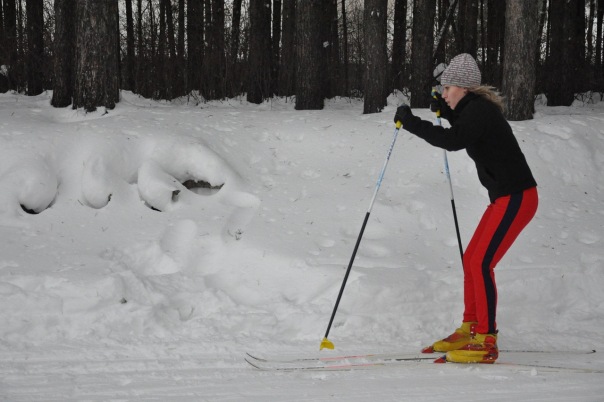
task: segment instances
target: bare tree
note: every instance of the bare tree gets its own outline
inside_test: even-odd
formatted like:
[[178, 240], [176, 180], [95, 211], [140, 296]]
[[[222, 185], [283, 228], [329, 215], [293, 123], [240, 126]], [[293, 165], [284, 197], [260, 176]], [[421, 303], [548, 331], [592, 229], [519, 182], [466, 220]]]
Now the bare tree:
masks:
[[332, 98], [340, 93], [340, 73], [339, 50], [337, 0], [328, 0], [323, 2], [324, 9], [323, 14], [324, 21], [322, 25], [323, 29], [322, 35], [324, 70], [324, 97], [328, 98]]
[[4, 13], [3, 17], [4, 25], [4, 54], [5, 59], [3, 62], [7, 69], [5, 76], [7, 89], [12, 90], [17, 90], [19, 86], [17, 69], [18, 57], [17, 24], [17, 12], [15, 0], [3, 0], [3, 9]]
[[206, 30], [205, 35], [208, 52], [204, 60], [206, 80], [207, 82], [205, 95], [209, 99], [223, 99], [226, 93], [226, 81], [225, 83], [226, 69], [225, 40], [225, 0], [207, 0], [206, 5]]
[[548, 106], [569, 106], [573, 103], [576, 86], [575, 81], [580, 68], [577, 52], [581, 51], [576, 48], [577, 20], [580, 14], [577, 9], [577, 2], [569, 2], [565, 0], [550, 0], [550, 11], [549, 15], [551, 32], [550, 39], [551, 44], [547, 70], [549, 74], [547, 90]]
[[241, 33], [241, 14], [242, 0], [234, 0], [232, 7], [231, 38], [230, 49], [227, 70], [227, 80], [230, 84], [227, 89], [227, 95], [231, 97], [239, 94], [242, 89], [239, 85], [235, 85], [232, 83], [236, 82], [240, 83], [240, 80], [235, 78], [240, 77], [239, 68], [240, 37]]
[[[463, 15], [463, 20], [460, 20], [460, 30], [463, 34], [461, 44], [461, 51], [476, 56], [477, 51], [478, 19], [478, 0], [466, 0], [461, 3], [465, 8]], [[504, 3], [504, 0], [499, 0], [503, 3]]]
[[407, 29], [407, 21], [406, 17], [407, 11], [407, 0], [396, 0], [394, 7], [394, 21], [393, 25], [394, 29], [393, 35], [392, 56], [392, 85], [394, 89], [402, 90], [406, 82], [405, 75], [405, 70], [406, 48], [407, 37], [406, 33]]
[[510, 120], [531, 120], [534, 112], [534, 99], [536, 76], [536, 64], [535, 47], [538, 37], [538, 23], [539, 1], [507, 0], [505, 38], [505, 56], [503, 68], [503, 84], [502, 88], [506, 103], [506, 117]]
[[75, 0], [55, 0], [54, 6], [55, 14], [54, 61], [54, 79], [53, 96], [51, 102], [52, 106], [57, 107], [65, 107], [71, 104], [72, 100], [74, 83], [74, 76], [75, 34]]
[[415, 0], [414, 17], [412, 32], [412, 79], [410, 84], [411, 102], [411, 107], [427, 107], [429, 102], [430, 87], [432, 82], [433, 58], [432, 52], [433, 48], [433, 32], [432, 25], [435, 15], [435, 0]]
[[386, 46], [387, 0], [365, 0], [364, 14], [365, 28], [365, 45], [367, 57], [366, 62], [364, 84], [365, 89], [364, 104], [364, 114], [380, 112], [385, 107], [387, 102], [386, 85], [386, 80], [388, 73], [388, 68]]
[[296, 28], [296, 0], [283, 0], [282, 35], [282, 42], [279, 75], [279, 94], [285, 96], [291, 96], [294, 94], [295, 82], [295, 68], [296, 64], [295, 48], [294, 44]]
[[44, 51], [43, 28], [44, 24], [43, 11], [43, 0], [27, 0], [26, 4], [27, 22], [27, 55], [25, 60], [26, 64], [27, 82], [27, 94], [31, 96], [40, 94], [44, 89]]
[[247, 98], [248, 102], [254, 103], [258, 104], [272, 95], [271, 90], [271, 13], [270, 0], [250, 0], [250, 47], [248, 60], [249, 64], [248, 73], [248, 85]]
[[76, 31], [76, 70], [73, 109], [83, 108], [88, 112], [94, 111], [99, 107], [113, 109], [119, 100], [118, 47], [118, 0], [106, 0], [102, 1], [90, 0], [76, 0], [76, 18], [77, 22]]
[[204, 23], [203, 0], [188, 0], [187, 7], [187, 37], [188, 59], [187, 63], [188, 91], [193, 90], [201, 90], [202, 86], [201, 80], [202, 68], [204, 53]]
[[346, 1], [342, 0], [341, 4], [342, 24], [343, 60], [342, 64], [344, 72], [343, 76], [343, 85], [342, 92], [344, 96], [349, 96], [349, 66], [348, 43], [348, 24], [346, 8]]
[[271, 50], [271, 57], [270, 61], [271, 71], [271, 94], [278, 94], [279, 71], [280, 61], [280, 46], [282, 29], [281, 31], [281, 16], [282, 0], [273, 0], [272, 15], [272, 27]]
[[[6, 50], [4, 30], [4, 16], [2, 0], [0, 0], [0, 66], [3, 66], [7, 64]], [[8, 91], [8, 81], [4, 71], [0, 71], [0, 93], [4, 93]]]
[[321, 0], [297, 0], [296, 16], [296, 110], [323, 109], [324, 105], [323, 91], [322, 84], [323, 84], [321, 66], [322, 44], [321, 40], [322, 4]]
[[134, 45], [135, 41], [134, 34], [134, 24], [132, 0], [125, 0], [126, 16], [126, 48], [125, 71], [125, 78], [121, 88], [128, 90], [135, 90], [135, 54]]
[[483, 80], [492, 85], [499, 87], [501, 82], [501, 68], [503, 57], [506, 6], [505, 1], [497, 0], [488, 0], [487, 8], [486, 47], [486, 60], [484, 60], [483, 76]]

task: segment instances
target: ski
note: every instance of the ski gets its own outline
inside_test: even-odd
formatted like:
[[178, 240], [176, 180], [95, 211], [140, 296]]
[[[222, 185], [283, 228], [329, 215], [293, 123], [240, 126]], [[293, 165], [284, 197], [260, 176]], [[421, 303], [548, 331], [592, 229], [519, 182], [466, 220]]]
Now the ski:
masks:
[[395, 364], [426, 363], [433, 364], [434, 357], [421, 356], [417, 355], [411, 356], [385, 357], [377, 357], [377, 355], [365, 355], [365, 357], [358, 355], [348, 357], [344, 356], [335, 358], [330, 358], [329, 360], [305, 359], [303, 358], [294, 360], [280, 361], [262, 359], [258, 359], [251, 355], [247, 355], [245, 361], [254, 368], [264, 371], [348, 371], [358, 369], [369, 369], [382, 367]]
[[[425, 347], [421, 353], [404, 353], [398, 352], [357, 354], [329, 356], [309, 356], [293, 357], [271, 356], [260, 356], [246, 352], [246, 359], [263, 363], [278, 363], [282, 364], [304, 362], [334, 362], [348, 360], [422, 360], [436, 359], [441, 356], [442, 352], [427, 351]], [[558, 351], [552, 350], [528, 350], [500, 349], [500, 353], [546, 354], [567, 354], [571, 355], [580, 354], [591, 354], [596, 353], [596, 350], [579, 350], [575, 351], [569, 350]]]
[[[478, 366], [478, 364], [466, 364], [446, 362], [446, 358], [442, 354], [409, 354], [395, 353], [361, 354], [334, 356], [285, 357], [260, 357], [248, 353], [245, 358], [246, 362], [256, 369], [264, 371], [344, 371], [373, 369], [390, 366], [412, 366], [435, 363], [446, 363], [459, 366], [469, 365]], [[508, 355], [492, 364], [497, 367], [505, 367], [518, 370], [534, 370], [553, 372], [598, 373], [604, 373], [603, 369], [591, 368], [569, 367], [539, 361], [539, 356], [572, 355], [582, 355], [596, 353], [595, 350], [573, 352], [571, 351], [520, 350], [499, 350]], [[480, 366], [491, 366], [491, 364], [480, 364]]]
[[[596, 353], [596, 349], [574, 350], [542, 350], [520, 349], [499, 349], [499, 352], [510, 353], [524, 353], [547, 354], [591, 354]], [[433, 350], [432, 346], [427, 346], [421, 350], [421, 353], [429, 354], [440, 353]]]
[[[278, 364], [256, 361], [246, 358], [245, 361], [257, 370], [266, 371], [301, 372], [328, 371], [343, 371], [364, 370], [391, 367], [402, 367], [407, 366], [412, 367], [427, 364], [433, 367], [434, 359], [430, 358], [380, 360], [366, 361], [329, 363], [308, 365], [301, 363], [296, 365], [288, 364]], [[470, 366], [483, 367], [487, 369], [491, 366], [511, 369], [519, 371], [536, 370], [543, 372], [551, 372], [556, 373], [560, 372], [581, 373], [604, 373], [604, 370], [587, 368], [562, 366], [533, 363], [518, 363], [507, 361], [497, 361], [492, 364], [472, 364], [454, 363], [448, 362], [447, 366]]]
[[436, 358], [440, 356], [440, 353], [424, 354], [426, 353], [379, 353], [359, 354], [328, 356], [314, 356], [292, 357], [281, 357], [277, 356], [263, 357], [246, 353], [246, 359], [258, 362], [283, 364], [305, 362], [324, 362], [322, 363], [350, 360], [393, 360], [397, 359], [402, 360], [428, 360]]

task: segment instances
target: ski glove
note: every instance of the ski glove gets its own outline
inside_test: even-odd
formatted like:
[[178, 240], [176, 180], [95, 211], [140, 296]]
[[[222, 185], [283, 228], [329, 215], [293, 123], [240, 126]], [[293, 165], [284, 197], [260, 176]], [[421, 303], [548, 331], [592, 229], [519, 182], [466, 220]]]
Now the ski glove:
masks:
[[412, 116], [411, 108], [407, 105], [403, 104], [397, 108], [396, 113], [394, 117], [394, 122], [395, 124], [400, 121], [402, 123], [404, 118], [407, 116]]
[[435, 113], [444, 110], [443, 104], [444, 102], [440, 93], [434, 89], [431, 91], [430, 107], [431, 112]]

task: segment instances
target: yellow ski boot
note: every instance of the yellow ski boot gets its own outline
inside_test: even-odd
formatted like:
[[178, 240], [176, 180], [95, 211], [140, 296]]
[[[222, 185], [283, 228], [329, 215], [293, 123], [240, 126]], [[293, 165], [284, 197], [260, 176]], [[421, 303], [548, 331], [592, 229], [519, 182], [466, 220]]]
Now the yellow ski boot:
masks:
[[476, 322], [464, 322], [460, 327], [456, 329], [454, 333], [443, 339], [436, 342], [432, 345], [427, 347], [422, 350], [423, 353], [446, 352], [459, 349], [470, 343], [475, 332]]
[[483, 363], [492, 364], [498, 359], [497, 334], [475, 334], [471, 342], [459, 349], [447, 352], [446, 357], [447, 362], [462, 363]]

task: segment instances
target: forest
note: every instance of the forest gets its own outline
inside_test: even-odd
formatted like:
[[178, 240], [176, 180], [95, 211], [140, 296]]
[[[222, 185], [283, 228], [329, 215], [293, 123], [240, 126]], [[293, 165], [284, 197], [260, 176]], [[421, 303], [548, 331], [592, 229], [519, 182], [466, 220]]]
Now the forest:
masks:
[[186, 97], [195, 102], [241, 97], [252, 103], [261, 103], [275, 96], [291, 98], [298, 110], [323, 109], [325, 99], [336, 97], [358, 97], [364, 99], [364, 113], [380, 112], [386, 104], [386, 96], [396, 90], [410, 96], [412, 107], [426, 107], [434, 81], [433, 69], [461, 52], [472, 54], [479, 62], [485, 84], [498, 88], [505, 97], [507, 118], [513, 120], [531, 119], [535, 95], [544, 93], [550, 106], [570, 105], [578, 97], [588, 101], [604, 92], [602, 38], [604, 0], [188, 0], [0, 0], [0, 92], [13, 91], [33, 96], [52, 89], [52, 106], [80, 108], [90, 112], [101, 106], [111, 110], [120, 99], [120, 90], [127, 90], [146, 98], [165, 100]]

